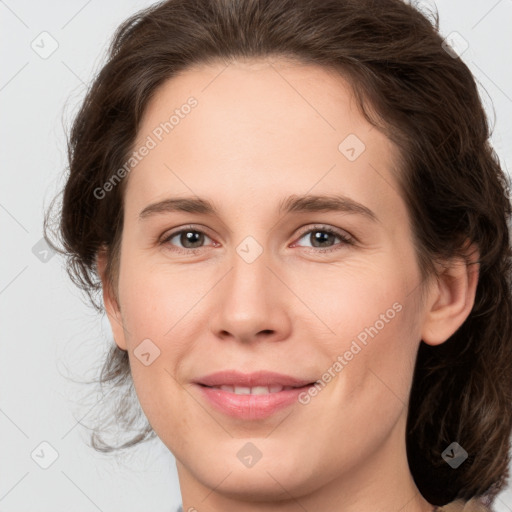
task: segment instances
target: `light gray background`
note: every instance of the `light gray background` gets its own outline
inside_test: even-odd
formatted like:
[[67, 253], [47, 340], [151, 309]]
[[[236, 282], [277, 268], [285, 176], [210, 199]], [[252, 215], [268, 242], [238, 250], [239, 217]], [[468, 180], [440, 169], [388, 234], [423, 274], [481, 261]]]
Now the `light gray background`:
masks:
[[[88, 84], [103, 62], [107, 46], [115, 29], [126, 17], [154, 2], [146, 0], [77, 0], [40, 2], [20, 0], [0, 1], [1, 64], [0, 83], [0, 128], [1, 152], [0, 219], [2, 230], [2, 264], [0, 270], [0, 308], [2, 332], [2, 351], [0, 375], [0, 512], [13, 512], [166, 511], [173, 511], [181, 500], [174, 458], [158, 439], [135, 450], [129, 459], [119, 460], [98, 454], [86, 446], [87, 430], [77, 423], [103, 404], [92, 402], [88, 408], [76, 406], [76, 398], [88, 393], [86, 386], [71, 383], [68, 377], [82, 380], [94, 377], [111, 336], [108, 321], [94, 314], [68, 279], [58, 255], [44, 262], [32, 251], [42, 236], [43, 211], [62, 186], [66, 161], [64, 128], [68, 126]], [[462, 56], [477, 78], [486, 108], [495, 127], [492, 142], [505, 167], [512, 170], [512, 76], [510, 51], [512, 47], [512, 0], [437, 0], [444, 37], [456, 30], [470, 45]], [[497, 500], [496, 512], [512, 512], [512, 490], [510, 486]], [[50, 460], [51, 450], [40, 445], [45, 440], [58, 452], [58, 457], [48, 469], [42, 469], [31, 456], [42, 462]], [[44, 59], [33, 48], [42, 53], [51, 49], [51, 38], [40, 33], [47, 31], [59, 47]]]

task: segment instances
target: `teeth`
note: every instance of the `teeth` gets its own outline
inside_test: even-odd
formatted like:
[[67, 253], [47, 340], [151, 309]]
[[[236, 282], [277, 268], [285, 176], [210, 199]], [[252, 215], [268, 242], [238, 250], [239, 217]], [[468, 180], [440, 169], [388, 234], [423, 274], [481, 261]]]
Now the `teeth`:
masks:
[[246, 395], [250, 394], [257, 395], [262, 395], [272, 393], [281, 392], [279, 391], [294, 389], [293, 387], [289, 386], [273, 385], [269, 387], [267, 386], [244, 387], [238, 386], [220, 385], [222, 386], [213, 386], [213, 388], [233, 393], [240, 395]]
[[[250, 391], [251, 394], [258, 395], [269, 394], [269, 392], [277, 392], [275, 391], [271, 391], [268, 387], [262, 386], [258, 386], [251, 388]], [[277, 389], [277, 391], [281, 391], [281, 389]], [[281, 388], [281, 386], [278, 387]]]

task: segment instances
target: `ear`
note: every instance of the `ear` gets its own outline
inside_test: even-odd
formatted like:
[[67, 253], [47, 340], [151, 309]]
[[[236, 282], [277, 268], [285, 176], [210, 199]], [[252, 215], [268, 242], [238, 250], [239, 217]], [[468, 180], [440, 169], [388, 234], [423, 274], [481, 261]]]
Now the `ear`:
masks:
[[474, 304], [479, 274], [479, 251], [474, 243], [465, 250], [470, 263], [466, 263], [463, 259], [456, 258], [438, 267], [439, 275], [428, 296], [422, 333], [422, 340], [429, 345], [438, 345], [447, 340], [464, 322], [469, 315]]
[[127, 350], [124, 327], [120, 307], [117, 299], [106, 276], [105, 272], [107, 261], [107, 254], [106, 249], [102, 248], [98, 252], [96, 259], [97, 269], [102, 282], [102, 292], [104, 305], [112, 330], [115, 342], [120, 349]]

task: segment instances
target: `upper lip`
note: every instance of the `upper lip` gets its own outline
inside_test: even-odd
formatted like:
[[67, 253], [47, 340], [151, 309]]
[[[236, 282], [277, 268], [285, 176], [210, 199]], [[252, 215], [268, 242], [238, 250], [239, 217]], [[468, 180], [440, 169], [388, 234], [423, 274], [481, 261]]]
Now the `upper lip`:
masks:
[[302, 387], [309, 384], [313, 384], [314, 380], [302, 379], [287, 375], [263, 370], [246, 374], [233, 370], [224, 370], [199, 378], [196, 383], [212, 387], [224, 385], [244, 387], [269, 386], [276, 385], [296, 387]]

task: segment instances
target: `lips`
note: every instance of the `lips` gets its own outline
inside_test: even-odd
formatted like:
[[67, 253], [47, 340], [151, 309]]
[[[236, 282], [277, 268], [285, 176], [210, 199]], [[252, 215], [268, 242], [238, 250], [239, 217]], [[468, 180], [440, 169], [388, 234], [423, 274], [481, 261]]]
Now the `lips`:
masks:
[[283, 409], [298, 403], [298, 397], [313, 385], [315, 381], [268, 371], [262, 371], [246, 374], [232, 370], [227, 370], [208, 375], [199, 379], [194, 383], [201, 397], [216, 409], [226, 415], [245, 421], [263, 420]]
[[[270, 392], [282, 391], [277, 387], [286, 388], [300, 388], [314, 383], [316, 379], [304, 379], [284, 374], [262, 370], [247, 374], [233, 370], [224, 370], [199, 378], [196, 383], [207, 387], [220, 388], [223, 386], [234, 388], [248, 388], [252, 392], [256, 388], [269, 388]], [[254, 394], [259, 394], [257, 389]]]

